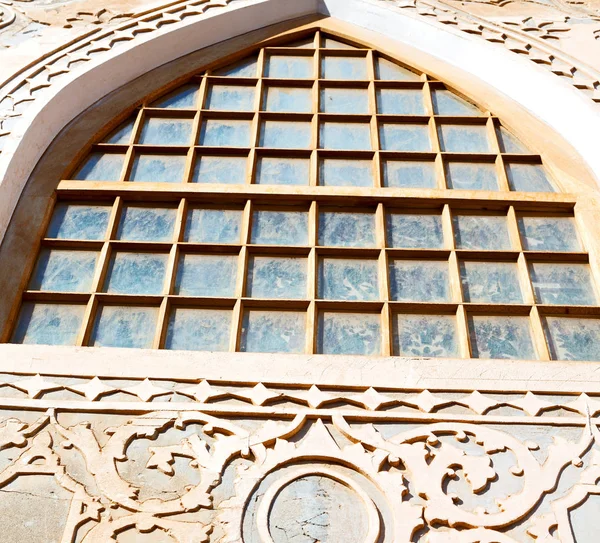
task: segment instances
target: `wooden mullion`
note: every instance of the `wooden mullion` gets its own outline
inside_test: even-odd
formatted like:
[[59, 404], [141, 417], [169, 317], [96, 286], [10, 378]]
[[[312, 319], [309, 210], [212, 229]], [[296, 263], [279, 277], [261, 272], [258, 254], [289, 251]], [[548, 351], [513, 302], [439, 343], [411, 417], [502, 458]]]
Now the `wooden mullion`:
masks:
[[231, 352], [236, 352], [239, 348], [242, 329], [243, 313], [242, 300], [238, 299], [235, 303], [234, 307], [232, 311], [231, 329], [230, 333], [229, 350]]
[[165, 296], [161, 302], [158, 312], [155, 334], [152, 349], [159, 349], [163, 347], [167, 332], [170, 310], [170, 302], [168, 296]]
[[539, 313], [537, 306], [533, 306], [530, 315], [531, 330], [536, 351], [539, 359], [544, 361], [551, 360], [550, 351], [546, 339], [543, 326], [542, 319]]
[[423, 90], [422, 94], [426, 113], [430, 117], [428, 125], [430, 138], [433, 152], [436, 153], [435, 164], [435, 169], [437, 185], [437, 188], [444, 190], [448, 187], [446, 177], [445, 166], [439, 138], [437, 121], [434, 114], [434, 109], [430, 82], [429, 82], [425, 76], [425, 81], [423, 84]]
[[518, 226], [518, 220], [514, 206], [510, 206], [507, 215], [507, 224], [512, 248], [518, 251], [523, 251], [522, 243]]
[[444, 241], [444, 248], [451, 250], [455, 249], [455, 241], [453, 225], [452, 218], [452, 212], [450, 206], [447, 204], [445, 204], [442, 211], [442, 229]]
[[313, 59], [313, 70], [314, 80], [312, 88], [312, 112], [313, 114], [311, 122], [311, 144], [310, 171], [309, 186], [319, 186], [320, 157], [318, 151], [320, 145], [319, 142], [320, 102], [321, 83], [319, 82], [320, 74], [321, 52], [319, 48], [321, 39], [320, 32], [315, 32], [315, 42], [317, 45]]
[[258, 157], [257, 156], [257, 149], [259, 142], [262, 120], [261, 107], [263, 98], [264, 80], [263, 78], [265, 62], [265, 51], [263, 47], [259, 52], [257, 64], [257, 68], [259, 72], [259, 77], [255, 89], [254, 112], [251, 127], [251, 137], [249, 157], [249, 163], [246, 172], [246, 184], [252, 184], [256, 174]]
[[203, 77], [200, 84], [196, 105], [197, 109], [193, 119], [191, 140], [186, 159], [186, 165], [184, 170], [183, 181], [185, 183], [190, 183], [192, 180], [196, 159], [195, 147], [198, 145], [202, 122], [203, 121], [201, 109], [206, 99], [208, 88], [206, 77]]
[[92, 332], [98, 305], [96, 294], [92, 293], [86, 307], [79, 332], [76, 339], [75, 346], [85, 346], [89, 344], [90, 338]]
[[528, 264], [525, 255], [521, 252], [517, 261], [517, 266], [519, 282], [521, 287], [524, 302], [527, 304], [535, 304], [535, 299], [533, 287], [530, 279], [529, 274]]
[[464, 305], [459, 305], [456, 315], [457, 331], [459, 343], [459, 351], [462, 358], [472, 358], [472, 353], [468, 322], [468, 317]]
[[381, 172], [380, 140], [379, 135], [379, 126], [377, 114], [377, 93], [375, 81], [375, 57], [373, 51], [369, 50], [366, 57], [367, 65], [367, 75], [369, 80], [368, 89], [368, 95], [369, 113], [371, 114], [370, 125], [370, 129], [372, 148], [375, 151], [372, 166], [374, 185], [377, 189], [383, 186]]
[[130, 137], [130, 141], [119, 180], [122, 182], [128, 180], [133, 166], [133, 162], [135, 158], [135, 146], [139, 137], [145, 116], [144, 109], [140, 108], [137, 113], [136, 119], [132, 128], [132, 132]]

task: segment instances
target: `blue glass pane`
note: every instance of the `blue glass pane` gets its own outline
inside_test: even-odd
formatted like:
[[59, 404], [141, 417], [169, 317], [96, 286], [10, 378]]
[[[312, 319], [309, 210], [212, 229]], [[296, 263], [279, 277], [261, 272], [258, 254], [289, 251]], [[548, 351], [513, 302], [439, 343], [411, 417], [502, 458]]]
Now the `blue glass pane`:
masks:
[[175, 294], [186, 296], [225, 297], [234, 297], [235, 291], [238, 255], [207, 255], [185, 254], [180, 256], [177, 271], [175, 289]]
[[373, 187], [373, 164], [371, 160], [322, 159], [320, 162], [319, 177], [319, 184], [323, 186], [338, 186]]
[[465, 215], [455, 215], [453, 218], [453, 223], [456, 246], [458, 249], [481, 250], [511, 250], [511, 244], [508, 229], [507, 220], [505, 216], [487, 216]]
[[490, 152], [489, 142], [487, 136], [487, 129], [485, 125], [451, 125], [448, 124], [439, 126], [438, 130], [438, 134], [442, 151], [468, 153], [483, 153]]
[[240, 243], [240, 228], [242, 216], [242, 210], [223, 209], [200, 209], [196, 208], [188, 211], [184, 239], [187, 242], [231, 244], [236, 243]]
[[232, 120], [208, 119], [203, 122], [200, 137], [200, 144], [205, 146], [228, 147], [246, 147], [250, 146], [250, 139], [251, 121], [247, 120]]
[[412, 188], [437, 188], [435, 166], [433, 162], [408, 161], [385, 160], [383, 163], [384, 186], [389, 187]]
[[290, 112], [307, 113], [312, 111], [312, 88], [275, 87], [268, 86], [263, 106], [266, 111], [281, 112]]
[[368, 113], [368, 98], [367, 89], [328, 88], [323, 88], [320, 93], [320, 111], [329, 113], [352, 114], [364, 114]]
[[244, 352], [270, 352], [303, 353], [305, 346], [305, 339], [306, 317], [304, 313], [287, 311], [272, 311], [250, 310], [244, 313], [242, 324], [242, 330], [240, 350]]
[[477, 107], [464, 100], [448, 90], [436, 89], [432, 91], [432, 97], [435, 115], [464, 116], [482, 115], [482, 113]]
[[378, 113], [383, 114], [416, 115], [426, 115], [423, 100], [423, 94], [421, 89], [379, 89], [377, 92], [377, 107]]
[[544, 169], [541, 165], [531, 164], [510, 163], [506, 165], [506, 170], [510, 187], [512, 191], [535, 192], [555, 192], [546, 174]]
[[394, 344], [394, 354], [399, 356], [418, 357], [459, 357], [456, 323], [455, 316], [439, 315], [415, 315], [409, 314], [403, 315], [397, 314], [393, 322]]
[[326, 246], [351, 247], [371, 247], [375, 246], [375, 215], [370, 213], [334, 212], [321, 212], [319, 215], [319, 245]]
[[135, 157], [130, 177], [131, 181], [142, 182], [151, 182], [182, 183], [185, 170], [186, 157], [181, 155], [137, 154]]
[[118, 294], [136, 294], [141, 295], [146, 294], [151, 295], [161, 294], [163, 290], [163, 285], [168, 255], [157, 253], [140, 253], [118, 252], [111, 258], [106, 281], [106, 292]]
[[372, 260], [330, 258], [322, 258], [319, 265], [318, 288], [320, 298], [338, 300], [379, 300], [378, 275], [378, 260]]
[[424, 124], [417, 124], [413, 125], [407, 124], [399, 124], [385, 123], [381, 125], [379, 132], [381, 148], [385, 150], [412, 151], [431, 151], [431, 144], [428, 125]]
[[294, 299], [307, 298], [306, 285], [307, 263], [306, 258], [288, 257], [253, 256], [249, 259], [248, 268], [248, 275], [247, 296], [261, 298]]
[[99, 307], [90, 340], [90, 346], [105, 347], [144, 348], [151, 348], [153, 344], [158, 313], [158, 308], [150, 307], [132, 307], [110, 306]]
[[530, 274], [537, 302], [542, 304], [573, 305], [596, 305], [597, 301], [593, 289], [589, 266], [584, 264], [541, 263], [535, 262], [530, 264]]
[[186, 84], [156, 101], [152, 105], [152, 107], [167, 108], [186, 108], [188, 109], [195, 108], [196, 104], [198, 88], [198, 84]]
[[283, 121], [264, 121], [261, 128], [260, 143], [261, 147], [280, 148], [292, 148], [301, 149], [310, 147], [311, 141], [311, 126], [310, 122]]
[[270, 211], [257, 211], [253, 213], [252, 224], [251, 243], [255, 244], [280, 245], [306, 245], [308, 242], [308, 213], [304, 212]]
[[86, 305], [55, 304], [23, 302], [17, 323], [11, 342], [25, 344], [64, 345], [75, 345], [86, 308]]
[[495, 191], [499, 190], [498, 180], [495, 165], [493, 164], [480, 164], [453, 162], [447, 163], [446, 172], [447, 182], [448, 188], [459, 190], [486, 190]]
[[294, 78], [299, 79], [312, 78], [314, 71], [314, 64], [312, 55], [308, 56], [270, 55], [267, 60], [265, 68], [265, 76], [271, 78]]
[[496, 133], [498, 137], [500, 148], [502, 153], [506, 153], [523, 154], [529, 152], [527, 148], [513, 135], [509, 132], [503, 127], [497, 127]]
[[158, 208], [131, 206], [125, 206], [122, 212], [117, 237], [118, 239], [136, 241], [152, 241], [161, 242], [172, 241], [177, 210], [173, 208]]
[[364, 57], [347, 57], [325, 56], [322, 60], [322, 77], [326, 79], [341, 80], [368, 80], [366, 60]]
[[98, 255], [97, 251], [42, 249], [29, 285], [29, 290], [35, 290], [65, 292], [90, 292]]
[[140, 144], [167, 145], [189, 145], [192, 131], [192, 119], [176, 119], [156, 117], [149, 117], [144, 123], [139, 140]]
[[165, 345], [165, 349], [208, 351], [228, 351], [232, 314], [231, 310], [207, 309], [175, 308], [170, 314]]
[[567, 217], [529, 217], [523, 216], [518, 219], [519, 229], [524, 249], [531, 251], [581, 251], [582, 248], [578, 238], [574, 219]]
[[84, 164], [75, 175], [73, 179], [80, 180], [105, 181], [119, 181], [123, 167], [125, 155], [116, 153], [92, 152]]
[[365, 150], [369, 150], [373, 147], [371, 145], [370, 128], [369, 124], [362, 123], [323, 122], [320, 126], [320, 147], [326, 149]]
[[133, 127], [135, 123], [135, 118], [132, 118], [127, 121], [121, 125], [115, 130], [105, 139], [105, 143], [116, 144], [128, 144], [130, 143]]
[[310, 160], [301, 158], [260, 157], [257, 163], [256, 184], [277, 185], [309, 185]]
[[219, 76], [244, 77], [255, 78], [257, 77], [257, 56], [250, 56], [238, 62], [229, 65], [214, 71], [214, 75]]
[[398, 214], [394, 213], [387, 215], [387, 241], [389, 247], [400, 248], [442, 249], [444, 245], [442, 223], [440, 215], [430, 215]]
[[353, 50], [357, 49], [355, 46], [336, 40], [329, 38], [323, 38], [323, 46], [326, 48], [336, 49]]
[[467, 261], [460, 264], [460, 271], [463, 293], [463, 297], [466, 302], [479, 303], [524, 303], [519, 283], [516, 263], [504, 262], [477, 262]]
[[246, 181], [246, 173], [247, 157], [243, 156], [202, 156], [197, 158], [194, 167], [192, 182], [197, 183], [238, 184], [244, 184]]
[[448, 271], [448, 262], [442, 261], [392, 260], [389, 265], [389, 277], [391, 298], [396, 301], [435, 302], [445, 302], [450, 300], [450, 291]]
[[111, 211], [111, 206], [98, 206], [58, 203], [55, 208], [54, 213], [47, 231], [47, 237], [51, 238], [66, 239], [89, 240], [99, 240], [104, 239]]
[[369, 355], [381, 355], [381, 339], [380, 314], [371, 314], [322, 312], [319, 317], [317, 340], [317, 352], [324, 354]]
[[242, 111], [252, 111], [254, 108], [255, 86], [221, 85], [213, 84], [210, 88], [206, 100], [206, 109], [217, 110]]
[[380, 80], [407, 81], [415, 81], [419, 80], [419, 76], [413, 72], [387, 60], [382, 58], [378, 58], [376, 67], [377, 77]]
[[529, 317], [471, 316], [469, 320], [469, 328], [472, 356], [476, 358], [497, 359], [537, 359], [532, 340]]
[[600, 360], [600, 319], [579, 318], [545, 317], [546, 335], [552, 359], [557, 360], [596, 361]]

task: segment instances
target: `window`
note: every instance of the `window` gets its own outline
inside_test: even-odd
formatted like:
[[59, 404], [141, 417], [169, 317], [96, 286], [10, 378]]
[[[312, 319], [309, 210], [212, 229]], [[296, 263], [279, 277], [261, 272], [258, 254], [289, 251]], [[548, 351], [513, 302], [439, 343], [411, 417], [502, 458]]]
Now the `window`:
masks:
[[562, 193], [541, 162], [495, 117], [452, 91], [445, 84], [370, 49], [316, 32], [298, 44], [274, 43], [231, 65], [212, 67], [136, 109], [123, 124], [94, 142], [88, 156], [72, 168], [57, 188], [57, 202], [15, 320], [12, 342], [200, 350], [445, 357], [600, 359], [600, 323], [595, 279], [574, 216], [575, 197]]

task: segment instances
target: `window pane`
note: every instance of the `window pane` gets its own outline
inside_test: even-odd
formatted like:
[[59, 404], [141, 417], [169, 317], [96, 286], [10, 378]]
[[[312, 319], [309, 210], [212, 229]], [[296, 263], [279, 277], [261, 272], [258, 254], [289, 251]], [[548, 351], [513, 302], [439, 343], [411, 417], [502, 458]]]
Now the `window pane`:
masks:
[[114, 153], [92, 152], [86, 161], [73, 178], [79, 180], [106, 181], [119, 181], [123, 167], [125, 156], [124, 154]]
[[232, 314], [231, 310], [207, 309], [175, 308], [171, 313], [169, 318], [165, 348], [170, 349], [206, 351], [227, 351], [229, 346], [229, 340]]
[[506, 170], [510, 187], [513, 191], [536, 192], [555, 192], [551, 184], [546, 175], [543, 167], [535, 164], [525, 164], [514, 163], [510, 164], [506, 164]]
[[373, 187], [373, 165], [371, 160], [355, 160], [333, 159], [323, 159], [320, 161], [319, 184], [323, 186], [353, 186], [358, 187], [362, 186], [369, 187]]
[[399, 124], [385, 123], [380, 126], [379, 134], [381, 148], [385, 150], [410, 151], [431, 151], [431, 145], [428, 126], [424, 124]]
[[106, 305], [99, 307], [90, 340], [90, 346], [105, 347], [144, 348], [151, 348], [153, 344], [158, 313], [158, 308], [152, 307], [126, 307]]
[[413, 72], [387, 60], [382, 58], [378, 58], [376, 67], [377, 79], [382, 80], [407, 81], [414, 81], [419, 80], [419, 76]]
[[463, 291], [463, 297], [466, 302], [477, 303], [522, 303], [523, 300], [519, 283], [516, 264], [508, 262], [500, 263], [464, 261], [460, 265], [460, 272]]
[[266, 92], [266, 96], [264, 106], [265, 111], [284, 112], [289, 112], [308, 113], [312, 111], [312, 88], [276, 87], [268, 86]]
[[195, 108], [198, 89], [198, 84], [188, 84], [179, 88], [153, 103], [151, 107], [172, 108]]
[[255, 86], [222, 85], [214, 84], [210, 88], [206, 100], [206, 109], [217, 110], [242, 111], [252, 111], [254, 107]]
[[309, 185], [310, 159], [296, 158], [260, 157], [257, 163], [256, 184], [277, 185]]
[[144, 253], [118, 252], [111, 257], [106, 283], [106, 292], [118, 294], [133, 294], [144, 295], [162, 294], [163, 284], [168, 255], [157, 253]]
[[116, 144], [129, 144], [131, 140], [132, 131], [135, 123], [135, 118], [132, 118], [122, 124], [109, 135], [104, 141], [105, 143]]
[[151, 117], [145, 120], [139, 140], [139, 143], [143, 144], [166, 145], [189, 145], [190, 143], [192, 128], [192, 119], [176, 119], [156, 117]]
[[366, 59], [363, 57], [345, 57], [325, 56], [322, 60], [322, 77], [326, 79], [343, 80], [367, 80], [367, 72]]
[[308, 122], [282, 121], [263, 121], [261, 130], [260, 143], [261, 147], [280, 148], [294, 148], [301, 149], [310, 147], [311, 141], [311, 124]]
[[433, 162], [405, 161], [387, 160], [383, 162], [384, 186], [389, 187], [412, 188], [437, 188], [435, 167]]
[[203, 122], [200, 137], [200, 144], [205, 146], [226, 147], [250, 147], [250, 139], [251, 121], [247, 120], [234, 120], [212, 119], [208, 119]]
[[487, 129], [485, 125], [451, 125], [447, 124], [439, 127], [438, 132], [440, 140], [440, 144], [443, 151], [451, 152], [472, 153], [483, 153], [490, 152], [490, 149], [487, 137]]
[[65, 292], [89, 292], [91, 288], [98, 255], [97, 251], [42, 249], [29, 285], [29, 290], [35, 290]]
[[238, 255], [207, 255], [185, 254], [180, 256], [177, 271], [175, 289], [175, 294], [186, 296], [225, 297], [234, 297], [235, 291]]
[[308, 214], [304, 212], [260, 211], [253, 212], [252, 226], [251, 243], [255, 244], [278, 245], [306, 245], [308, 242]]
[[391, 213], [387, 215], [387, 241], [389, 247], [400, 248], [407, 248], [440, 249], [444, 246], [442, 223], [440, 215], [425, 215], [403, 214]]
[[457, 249], [482, 250], [507, 250], [511, 249], [511, 244], [509, 236], [507, 221], [506, 216], [487, 216], [465, 215], [456, 215], [452, 218]]
[[244, 77], [251, 78], [257, 78], [257, 56], [251, 56], [240, 61], [229, 65], [215, 71], [214, 70], [214, 75], [219, 76]]
[[405, 315], [397, 314], [393, 320], [394, 346], [394, 354], [399, 356], [434, 357], [459, 357], [459, 352], [456, 327], [456, 320], [455, 316], [437, 315], [415, 315], [409, 314]]
[[373, 213], [332, 212], [321, 212], [319, 215], [319, 245], [326, 246], [351, 247], [371, 247], [375, 246], [375, 217]]
[[350, 50], [354, 50], [357, 48], [353, 46], [330, 38], [325, 38], [324, 41], [324, 47], [326, 48], [341, 49]]
[[249, 310], [244, 313], [243, 319], [240, 351], [245, 352], [273, 352], [300, 353], [304, 352], [306, 319], [305, 314], [300, 312]]
[[449, 162], [446, 167], [446, 173], [448, 188], [459, 190], [486, 190], [495, 191], [499, 190], [498, 180], [495, 165], [493, 164], [479, 164], [455, 162]]
[[90, 240], [99, 240], [104, 239], [111, 211], [111, 206], [94, 206], [60, 203], [56, 205], [46, 236], [50, 238], [65, 239]]
[[222, 210], [214, 209], [201, 209], [198, 208], [189, 210], [187, 218], [184, 240], [188, 242], [207, 243], [240, 243], [240, 229], [242, 214], [242, 210], [236, 210], [226, 209]]
[[423, 94], [421, 89], [377, 89], [377, 107], [378, 113], [383, 114], [418, 115], [424, 115], [426, 114], [423, 102]]
[[175, 208], [156, 208], [132, 206], [125, 206], [122, 212], [117, 237], [118, 239], [134, 241], [152, 241], [161, 242], [172, 241], [174, 228], [177, 212]]
[[381, 341], [380, 314], [371, 314], [322, 312], [319, 316], [317, 343], [317, 349], [319, 353], [326, 354], [369, 355], [381, 355]]
[[477, 115], [481, 115], [482, 112], [475, 106], [459, 97], [450, 91], [441, 89], [435, 89], [432, 93], [432, 97], [435, 115], [441, 115], [460, 116], [465, 115], [470, 116]]
[[497, 128], [496, 132], [499, 142], [500, 148], [502, 153], [510, 153], [521, 154], [528, 153], [528, 151], [518, 139], [504, 128], [501, 126]]
[[82, 322], [86, 307], [85, 305], [58, 304], [23, 302], [15, 330], [11, 342], [23, 344], [64, 345], [74, 345]]
[[320, 126], [320, 147], [324, 149], [366, 150], [371, 150], [370, 124], [362, 123], [322, 122]]
[[566, 217], [557, 218], [547, 217], [521, 217], [518, 219], [519, 229], [524, 249], [531, 251], [581, 251], [582, 249], [578, 239], [574, 219]]
[[288, 257], [253, 256], [249, 259], [248, 268], [248, 277], [247, 296], [261, 298], [294, 299], [307, 298], [306, 285], [307, 263], [306, 258]]
[[244, 184], [246, 181], [246, 171], [247, 157], [243, 156], [201, 156], [196, 159], [192, 182], [197, 183], [237, 184]]
[[448, 262], [442, 261], [392, 260], [389, 265], [389, 277], [391, 298], [396, 301], [437, 302], [445, 302], [450, 300], [450, 295], [448, 269]]
[[267, 60], [265, 68], [265, 76], [271, 78], [297, 78], [299, 79], [312, 78], [314, 73], [313, 56], [270, 55]]
[[378, 278], [378, 260], [372, 260], [330, 258], [322, 258], [320, 261], [318, 282], [319, 297], [324, 299], [343, 300], [359, 300], [366, 301], [379, 299]]
[[593, 289], [589, 266], [585, 264], [536, 263], [530, 263], [530, 274], [537, 302], [544, 304], [571, 305], [596, 305], [596, 299]]
[[476, 358], [497, 359], [537, 359], [532, 340], [530, 323], [528, 317], [473, 316], [468, 318], [472, 356]]
[[185, 155], [137, 154], [135, 157], [130, 177], [131, 181], [146, 182], [155, 182], [178, 183], [183, 181], [186, 159]]
[[368, 97], [366, 89], [329, 88], [325, 88], [321, 90], [320, 99], [320, 111], [330, 113], [357, 114], [364, 114], [368, 113]]
[[552, 359], [559, 360], [596, 361], [600, 360], [600, 320], [596, 319], [549, 317], [545, 317], [545, 325], [546, 335]]

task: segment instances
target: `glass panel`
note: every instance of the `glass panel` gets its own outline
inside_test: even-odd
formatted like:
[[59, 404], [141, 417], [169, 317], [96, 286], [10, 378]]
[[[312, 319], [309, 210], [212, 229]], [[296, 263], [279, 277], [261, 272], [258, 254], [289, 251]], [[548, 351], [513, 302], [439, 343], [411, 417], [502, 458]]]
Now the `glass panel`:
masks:
[[423, 94], [421, 89], [377, 89], [377, 107], [378, 113], [383, 114], [418, 115], [425, 115], [425, 110], [423, 102]]
[[380, 126], [379, 132], [381, 148], [385, 150], [412, 151], [431, 151], [431, 145], [428, 126], [424, 124], [397, 124], [385, 123]]
[[206, 100], [206, 109], [217, 110], [242, 111], [252, 111], [254, 107], [255, 86], [222, 85], [214, 84], [210, 88]]
[[438, 134], [442, 151], [466, 153], [483, 153], [490, 152], [489, 142], [487, 136], [487, 129], [485, 125], [452, 125], [446, 124], [438, 127]]
[[321, 258], [319, 268], [319, 297], [324, 299], [343, 300], [357, 300], [366, 301], [379, 299], [378, 278], [378, 260], [372, 260], [329, 258]]
[[368, 95], [366, 89], [329, 88], [323, 88], [320, 94], [320, 111], [330, 113], [353, 114], [364, 114], [368, 113]]
[[324, 41], [324, 47], [326, 48], [341, 49], [347, 49], [345, 50], [351, 49], [355, 51], [356, 47], [346, 43], [340, 42], [340, 41], [329, 38], [325, 38]]
[[545, 325], [546, 335], [552, 359], [561, 360], [596, 361], [600, 360], [600, 320], [596, 319], [549, 317], [545, 317]]
[[111, 206], [94, 206], [60, 203], [56, 205], [46, 236], [50, 238], [65, 239], [90, 240], [99, 240], [104, 239], [111, 211]]
[[175, 208], [156, 208], [132, 206], [126, 206], [122, 212], [117, 237], [118, 239], [134, 241], [152, 241], [161, 242], [172, 241], [174, 228], [177, 212]]
[[175, 294], [186, 296], [225, 297], [234, 297], [235, 291], [238, 255], [208, 255], [184, 254], [179, 257], [175, 288]]
[[130, 177], [131, 181], [146, 182], [182, 183], [184, 174], [186, 159], [185, 155], [137, 154], [135, 157]]
[[260, 211], [255, 211], [253, 214], [252, 224], [251, 243], [255, 244], [278, 245], [306, 245], [308, 242], [308, 213], [304, 212]]
[[314, 37], [307, 37], [309, 38], [304, 38], [285, 45], [285, 47], [302, 48], [312, 49], [315, 45], [314, 40], [315, 42]]
[[188, 109], [195, 108], [196, 104], [198, 88], [198, 84], [188, 84], [179, 88], [153, 103], [150, 107], [173, 108], [186, 108]]
[[124, 154], [114, 153], [92, 152], [83, 165], [74, 176], [74, 179], [79, 180], [106, 181], [119, 181], [123, 167], [125, 156]]
[[310, 159], [294, 158], [262, 157], [258, 159], [255, 184], [280, 185], [309, 185]]
[[351, 247], [374, 247], [376, 242], [375, 235], [375, 215], [371, 213], [331, 212], [321, 212], [319, 215], [319, 245], [326, 246]]
[[105, 291], [110, 293], [123, 294], [133, 294], [144, 295], [161, 294], [163, 290], [163, 282], [168, 258], [168, 254], [149, 253], [117, 252], [111, 259], [107, 275]]
[[399, 356], [434, 357], [459, 357], [456, 324], [455, 316], [437, 315], [405, 315], [397, 314], [394, 319], [394, 354]]
[[442, 223], [440, 215], [426, 215], [404, 214], [388, 213], [386, 222], [388, 247], [405, 248], [441, 249], [444, 245]]
[[531, 251], [581, 251], [582, 249], [578, 239], [574, 219], [566, 217], [524, 217], [518, 217], [519, 229], [524, 249]]
[[170, 314], [165, 345], [165, 349], [171, 349], [205, 351], [227, 351], [229, 346], [229, 340], [232, 314], [231, 310], [207, 309], [175, 308]]
[[381, 347], [380, 314], [368, 314], [333, 312], [320, 312], [319, 319], [317, 341], [317, 348], [319, 353], [326, 354], [369, 355], [381, 355]]
[[413, 72], [383, 58], [378, 58], [376, 67], [377, 75], [377, 79], [382, 80], [407, 81], [415, 81], [419, 80], [419, 76]]
[[343, 80], [364, 80], [368, 79], [366, 61], [365, 57], [344, 57], [326, 56], [322, 58], [322, 76], [324, 79]]
[[42, 249], [29, 285], [29, 290], [35, 290], [65, 292], [89, 292], [91, 288], [98, 255], [97, 251]]
[[532, 340], [530, 323], [528, 317], [473, 316], [472, 316], [468, 318], [472, 356], [476, 358], [497, 359], [537, 359]]
[[414, 188], [437, 188], [435, 166], [433, 162], [408, 161], [385, 160], [383, 163], [384, 186], [389, 187]]
[[246, 172], [247, 156], [201, 156], [196, 159], [194, 167], [192, 182], [197, 183], [236, 184], [244, 184], [246, 181]]
[[257, 56], [251, 56], [240, 61], [229, 65], [215, 71], [214, 70], [214, 75], [219, 76], [246, 77], [253, 78], [257, 78]]
[[167, 145], [189, 145], [190, 143], [192, 128], [192, 119], [176, 119], [157, 117], [149, 117], [144, 123], [141, 134], [138, 142], [142, 144]]
[[516, 264], [509, 262], [478, 262], [466, 261], [460, 263], [460, 271], [464, 302], [479, 303], [524, 303], [520, 289]]
[[243, 319], [240, 351], [245, 352], [273, 352], [300, 353], [304, 352], [306, 319], [305, 314], [300, 312], [249, 310], [244, 313]]
[[450, 293], [447, 261], [392, 260], [389, 265], [389, 277], [391, 298], [396, 301], [441, 302], [449, 301]]
[[184, 240], [187, 242], [208, 243], [217, 243], [221, 244], [230, 243], [240, 243], [240, 231], [242, 215], [242, 211], [233, 209], [202, 209], [196, 208], [189, 211], [187, 216]]
[[311, 141], [311, 122], [281, 121], [263, 121], [260, 138], [260, 144], [262, 147], [279, 148], [295, 148], [300, 149], [310, 147]]
[[508, 230], [507, 220], [505, 216], [487, 216], [465, 215], [454, 215], [453, 220], [454, 233], [457, 249], [484, 250], [511, 250], [511, 243]]
[[530, 274], [537, 303], [559, 305], [596, 305], [596, 298], [593, 290], [589, 266], [585, 264], [536, 263], [530, 263]]
[[132, 118], [122, 124], [115, 130], [105, 139], [105, 143], [116, 144], [129, 144], [131, 140], [132, 131], [135, 123], [135, 118]]
[[495, 164], [479, 164], [455, 162], [449, 162], [446, 166], [446, 173], [448, 188], [459, 190], [483, 190], [498, 191], [499, 187]]
[[434, 111], [436, 115], [462, 116], [463, 115], [467, 116], [480, 115], [482, 113], [477, 107], [456, 95], [449, 90], [441, 89], [435, 89], [432, 93], [432, 99], [434, 107]]
[[525, 154], [529, 152], [527, 148], [513, 135], [504, 128], [500, 126], [501, 127], [497, 127], [496, 132], [498, 139], [500, 147], [502, 153], [506, 153]]
[[23, 344], [66, 345], [75, 345], [86, 308], [86, 305], [55, 304], [23, 302], [15, 330], [11, 342]]
[[513, 163], [511, 164], [506, 164], [506, 170], [511, 190], [517, 191], [534, 192], [555, 192], [545, 173], [544, 169], [541, 165]]
[[99, 307], [90, 340], [90, 346], [105, 347], [144, 348], [151, 348], [153, 344], [158, 313], [158, 308], [152, 307], [132, 307], [110, 306], [106, 305]]
[[370, 125], [365, 123], [322, 122], [320, 126], [320, 147], [324, 149], [366, 150], [371, 150]]
[[307, 264], [307, 258], [287, 257], [254, 256], [249, 259], [248, 268], [248, 296], [259, 298], [296, 299], [306, 298], [306, 286]]
[[312, 112], [312, 88], [275, 87], [269, 86], [266, 90], [266, 94], [263, 107], [266, 111], [283, 112], [290, 112], [307, 113]]
[[250, 146], [250, 139], [251, 121], [247, 120], [234, 120], [212, 119], [203, 120], [200, 138], [200, 144], [205, 146], [228, 147], [246, 147]]
[[270, 55], [267, 60], [265, 68], [265, 76], [272, 78], [292, 78], [301, 79], [312, 78], [314, 73], [313, 56]]
[[323, 186], [352, 186], [357, 187], [362, 186], [369, 187], [373, 187], [373, 165], [371, 160], [355, 160], [333, 159], [322, 159], [320, 163], [319, 184]]

